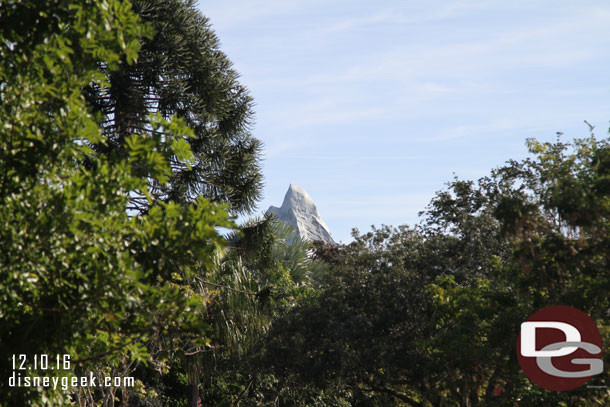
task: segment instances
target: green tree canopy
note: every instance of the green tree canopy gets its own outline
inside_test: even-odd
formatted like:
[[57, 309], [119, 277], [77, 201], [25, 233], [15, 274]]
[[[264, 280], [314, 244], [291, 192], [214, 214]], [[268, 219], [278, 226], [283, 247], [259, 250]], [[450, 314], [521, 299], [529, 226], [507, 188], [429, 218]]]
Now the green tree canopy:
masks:
[[[608, 404], [608, 392], [582, 388], [569, 392], [549, 392], [530, 383], [516, 361], [515, 344], [521, 322], [538, 309], [555, 304], [571, 305], [584, 311], [595, 320], [606, 342], [610, 339], [608, 252], [608, 159], [610, 152], [608, 141], [592, 137], [570, 143], [549, 143], [527, 142], [534, 157], [520, 161], [511, 161], [477, 182], [454, 180], [446, 191], [439, 192], [424, 213], [424, 222], [416, 228], [380, 228], [359, 236], [349, 245], [334, 247], [320, 245], [316, 252], [332, 266], [318, 292], [273, 323], [261, 358], [285, 381], [276, 388], [276, 398], [287, 387], [342, 392], [352, 405], [471, 406], [559, 405], [564, 406], [592, 406]], [[608, 374], [594, 377], [594, 384], [607, 383]]]
[[[205, 342], [205, 299], [181, 283], [195, 271], [194, 265], [212, 268], [214, 256], [224, 242], [215, 228], [231, 226], [226, 209], [200, 197], [191, 205], [155, 200], [152, 185], [167, 186], [176, 163], [188, 168], [196, 161], [186, 140], [193, 139], [193, 132], [177, 117], [166, 120], [158, 115], [148, 117], [144, 125], [152, 131], [124, 134], [124, 153], [113, 157], [91, 148], [111, 145], [85, 100], [85, 88], [90, 87], [109, 93], [107, 78], [99, 72], [102, 65], [107, 72], [133, 65], [138, 55], [140, 41], [152, 33], [131, 10], [130, 2], [114, 0], [80, 2], [72, 1], [31, 2], [3, 1], [0, 5], [0, 177], [0, 290], [3, 298], [0, 308], [0, 359], [0, 402], [4, 405], [68, 405], [68, 394], [62, 390], [9, 387], [7, 378], [14, 372], [9, 363], [12, 354], [70, 354], [72, 361], [69, 371], [53, 371], [57, 375], [82, 374], [101, 367], [106, 374], [127, 361], [151, 361], [151, 341], [170, 332], [181, 332], [193, 341]], [[128, 210], [134, 190], [148, 201], [148, 212], [129, 217]], [[94, 401], [113, 404], [117, 389], [93, 390]], [[29, 375], [49, 375], [40, 370]]]
[[[208, 21], [194, 6], [194, 0], [131, 0], [133, 9], [154, 31], [153, 37], [139, 36], [141, 45], [136, 63], [122, 64], [115, 70], [104, 61], [97, 65], [110, 84], [109, 89], [95, 85], [89, 87], [87, 99], [98, 115], [105, 143], [95, 143], [94, 148], [110, 157], [124, 157], [127, 137], [131, 134], [158, 134], [163, 138], [166, 132], [163, 128], [152, 129], [147, 123], [149, 114], [156, 113], [165, 119], [180, 118], [193, 130], [194, 136], [187, 140], [193, 153], [193, 160], [188, 163], [170, 157], [172, 172], [169, 182], [163, 184], [150, 180], [150, 191], [156, 199], [190, 202], [201, 195], [215, 202], [229, 203], [233, 211], [242, 213], [251, 211], [260, 196], [262, 180], [259, 164], [261, 144], [249, 131], [253, 116], [251, 98], [246, 88], [238, 82], [238, 76], [227, 57], [219, 48], [219, 42]], [[146, 198], [139, 194], [132, 196], [132, 208], [142, 211], [149, 207]]]

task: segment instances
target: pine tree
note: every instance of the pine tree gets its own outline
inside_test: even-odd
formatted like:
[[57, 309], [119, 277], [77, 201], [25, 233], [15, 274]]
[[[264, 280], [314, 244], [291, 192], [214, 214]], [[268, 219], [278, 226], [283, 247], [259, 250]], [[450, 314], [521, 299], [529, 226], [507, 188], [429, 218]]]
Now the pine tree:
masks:
[[102, 146], [103, 136], [81, 92], [93, 83], [100, 89], [105, 85], [99, 67], [118, 68], [119, 60], [130, 65], [138, 54], [139, 40], [148, 34], [126, 0], [67, 0], [42, 2], [0, 1], [0, 204], [0, 360], [0, 406], [24, 406], [111, 405], [119, 395], [125, 405], [129, 389], [79, 386], [67, 390], [59, 386], [15, 386], [7, 379], [17, 370], [9, 361], [12, 355], [28, 355], [28, 372], [15, 372], [20, 375], [49, 376], [50, 370], [31, 364], [33, 355], [47, 355], [50, 363], [56, 355], [69, 355], [70, 363], [54, 370], [56, 377], [81, 376], [89, 371], [109, 376], [139, 362], [152, 363], [159, 360], [154, 344], [169, 331], [202, 347], [206, 338], [206, 303], [183, 282], [192, 277], [195, 264], [206, 270], [214, 267], [214, 256], [225, 243], [216, 228], [231, 227], [224, 209], [199, 196], [194, 205], [159, 201], [145, 213], [134, 216], [127, 211], [132, 190], [150, 195], [148, 183], [164, 184], [172, 173], [168, 158], [187, 163], [195, 161], [184, 138], [193, 134], [178, 118], [168, 122], [156, 116], [142, 125], [149, 129], [165, 129], [163, 137], [131, 135], [125, 138], [125, 152], [105, 154], [93, 152], [89, 146]]
[[[189, 167], [176, 160], [172, 162], [172, 176], [169, 184], [163, 186], [153, 182], [150, 186], [156, 198], [165, 201], [189, 202], [201, 195], [215, 202], [228, 203], [234, 213], [250, 213], [259, 197], [262, 183], [259, 160], [262, 143], [249, 133], [253, 115], [252, 100], [247, 89], [237, 81], [238, 77], [227, 57], [219, 48], [219, 41], [206, 18], [194, 6], [194, 0], [132, 0], [132, 6], [143, 22], [149, 24], [155, 33], [152, 38], [140, 37], [141, 47], [136, 64], [121, 64], [118, 70], [110, 70], [102, 63], [99, 68], [106, 76], [111, 86], [107, 92], [96, 86], [90, 86], [87, 99], [98, 114], [105, 141], [93, 147], [113, 158], [125, 155], [125, 140], [131, 134], [149, 134], [164, 139], [164, 129], [155, 132], [147, 124], [149, 114], [159, 114], [167, 120], [173, 115], [183, 119], [188, 126], [194, 130], [195, 137], [187, 140], [196, 158]], [[144, 197], [133, 194], [131, 210], [146, 211], [150, 204]]]

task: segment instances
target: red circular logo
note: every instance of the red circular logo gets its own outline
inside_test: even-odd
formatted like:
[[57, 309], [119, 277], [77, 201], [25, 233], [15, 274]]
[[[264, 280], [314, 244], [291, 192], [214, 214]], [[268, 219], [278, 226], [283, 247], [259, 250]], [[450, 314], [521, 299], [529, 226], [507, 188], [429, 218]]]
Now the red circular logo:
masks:
[[603, 351], [603, 344], [601, 336], [594, 321], [580, 310], [567, 306], [550, 306], [534, 313], [522, 325], [517, 341], [517, 355], [520, 366], [531, 381], [543, 388], [556, 391], [564, 391], [574, 389], [584, 384], [594, 375], [602, 373], [603, 369], [602, 355]]

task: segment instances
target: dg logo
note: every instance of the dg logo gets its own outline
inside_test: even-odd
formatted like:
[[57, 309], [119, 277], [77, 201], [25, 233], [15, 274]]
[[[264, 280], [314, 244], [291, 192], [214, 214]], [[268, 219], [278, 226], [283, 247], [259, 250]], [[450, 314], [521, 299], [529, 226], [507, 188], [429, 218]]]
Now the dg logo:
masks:
[[567, 306], [551, 306], [540, 310], [531, 315], [527, 321], [521, 324], [521, 329], [517, 342], [517, 353], [519, 364], [530, 380], [539, 386], [548, 390], [563, 391], [570, 390], [583, 385], [593, 376], [603, 372], [603, 364], [602, 355], [603, 345], [601, 336], [593, 320], [580, 310]]

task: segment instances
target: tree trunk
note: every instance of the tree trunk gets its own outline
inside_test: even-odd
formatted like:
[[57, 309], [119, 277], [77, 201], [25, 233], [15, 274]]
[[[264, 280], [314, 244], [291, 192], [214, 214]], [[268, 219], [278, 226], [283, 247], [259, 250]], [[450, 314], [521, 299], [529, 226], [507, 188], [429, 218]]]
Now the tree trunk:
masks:
[[198, 407], [199, 396], [199, 392], [198, 381], [197, 379], [193, 380], [195, 381], [191, 380], [190, 387], [190, 394], [189, 407]]
[[199, 397], [199, 364], [197, 358], [197, 354], [192, 356], [188, 356], [186, 363], [188, 371], [189, 389], [189, 398], [188, 407], [198, 407]]

